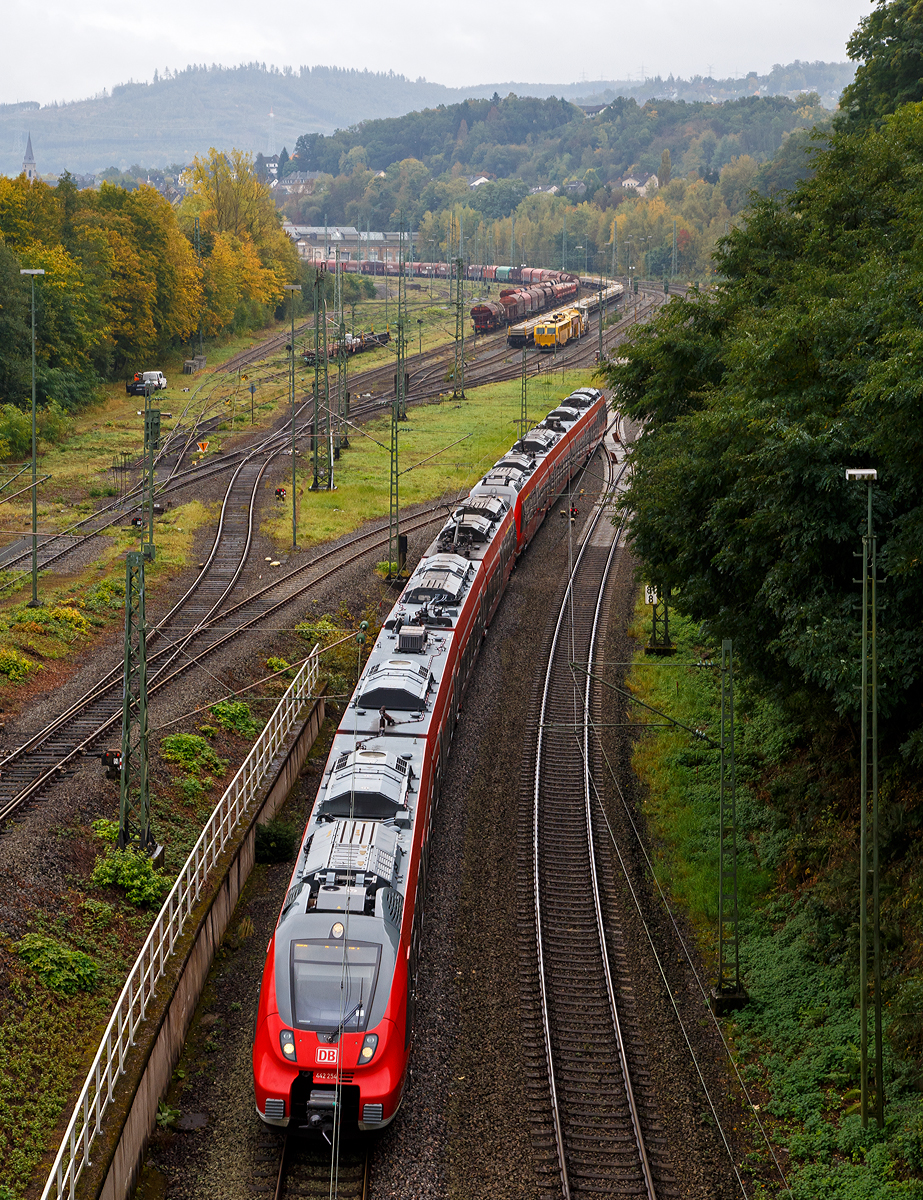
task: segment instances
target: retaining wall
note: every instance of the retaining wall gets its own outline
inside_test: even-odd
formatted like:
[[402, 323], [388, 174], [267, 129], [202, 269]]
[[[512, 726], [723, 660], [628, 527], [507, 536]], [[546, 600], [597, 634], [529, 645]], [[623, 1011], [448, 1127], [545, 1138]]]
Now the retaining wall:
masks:
[[77, 1194], [82, 1200], [129, 1200], [138, 1178], [147, 1144], [155, 1128], [159, 1102], [166, 1094], [209, 970], [255, 859], [255, 832], [257, 824], [265, 824], [278, 812], [293, 787], [324, 720], [325, 706], [322, 695], [269, 773], [260, 799], [249, 823], [224, 853], [206, 892], [197, 905], [175, 960], [157, 986], [163, 1000], [157, 1013], [152, 1013], [141, 1026], [124, 1075], [120, 1080], [114, 1108], [106, 1115], [107, 1129], [78, 1183]]

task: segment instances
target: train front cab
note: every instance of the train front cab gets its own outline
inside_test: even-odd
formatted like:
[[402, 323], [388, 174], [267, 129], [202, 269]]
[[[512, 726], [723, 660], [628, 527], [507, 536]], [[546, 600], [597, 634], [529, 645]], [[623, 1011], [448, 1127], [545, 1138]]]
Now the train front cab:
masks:
[[[285, 935], [283, 945], [272, 940], [259, 1005], [253, 1056], [256, 1108], [264, 1123], [307, 1133], [327, 1133], [333, 1126], [335, 1110], [339, 1106], [344, 1128], [372, 1131], [388, 1125], [399, 1109], [405, 1081], [407, 1057], [407, 955], [388, 954], [377, 928], [362, 928], [363, 920], [352, 917], [346, 949], [350, 959], [349, 988], [356, 993], [357, 1012], [338, 1013], [344, 935], [332, 936], [345, 924], [336, 913], [326, 915], [331, 934], [326, 937]], [[291, 997], [275, 993], [282, 959], [292, 981]], [[372, 974], [374, 993], [368, 1010], [357, 998]], [[387, 1008], [378, 1020], [374, 996], [387, 997]], [[300, 979], [308, 982], [314, 993], [299, 992]], [[338, 1020], [345, 1025], [340, 1034]]]

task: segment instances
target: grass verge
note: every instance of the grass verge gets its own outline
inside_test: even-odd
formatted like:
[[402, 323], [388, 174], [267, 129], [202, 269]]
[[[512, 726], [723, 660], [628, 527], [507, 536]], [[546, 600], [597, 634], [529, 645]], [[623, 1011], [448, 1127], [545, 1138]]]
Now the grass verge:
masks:
[[[795, 1200], [878, 1200], [923, 1197], [923, 1101], [918, 1070], [912, 1054], [898, 1055], [889, 1038], [883, 1056], [887, 1102], [885, 1127], [863, 1129], [858, 1111], [859, 1035], [856, 939], [849, 930], [838, 940], [824, 930], [830, 914], [814, 877], [824, 870], [821, 864], [792, 873], [792, 858], [800, 834], [773, 799], [789, 791], [799, 776], [798, 732], [775, 705], [740, 688], [736, 697], [738, 860], [742, 975], [750, 996], [748, 1005], [723, 1023], [744, 1078], [759, 1103]], [[634, 757], [635, 770], [646, 787], [644, 811], [656, 848], [656, 870], [678, 906], [689, 915], [706, 962], [715, 963], [718, 860], [718, 752], [678, 731], [652, 728], [639, 742]], [[679, 650], [673, 660], [651, 660], [639, 655], [629, 685], [639, 699], [718, 740], [720, 701], [713, 649], [699, 645], [696, 628], [675, 614], [670, 628]], [[755, 1197], [787, 1195], [758, 1139], [753, 1121], [753, 1150], [739, 1166]], [[650, 610], [639, 605], [635, 635], [646, 639]], [[831, 831], [833, 842], [850, 836], [848, 826]]]
[[[518, 381], [469, 390], [465, 400], [447, 400], [411, 408], [399, 432], [400, 505], [405, 508], [446, 494], [463, 493], [506, 451], [517, 437], [521, 389]], [[379, 418], [350, 433], [350, 446], [335, 465], [335, 490], [311, 492], [311, 466], [306, 456], [298, 461], [298, 501], [297, 524], [299, 545], [308, 545], [345, 535], [365, 521], [388, 512], [390, 473], [390, 418]], [[589, 370], [544, 375], [529, 389], [529, 414], [534, 423], [576, 387], [589, 381]], [[291, 541], [292, 511], [290, 494], [263, 523], [263, 531], [281, 546]]]

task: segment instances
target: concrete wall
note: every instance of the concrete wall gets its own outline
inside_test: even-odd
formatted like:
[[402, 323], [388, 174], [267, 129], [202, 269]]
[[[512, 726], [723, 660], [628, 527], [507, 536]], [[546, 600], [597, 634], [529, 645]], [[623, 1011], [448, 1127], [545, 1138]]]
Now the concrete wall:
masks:
[[266, 823], [278, 812], [294, 785], [325, 717], [324, 698], [319, 698], [297, 733], [293, 731], [288, 749], [281, 754], [263, 789], [263, 798], [249, 825], [226, 850], [204, 895], [200, 898], [180, 947], [157, 987], [159, 1005], [153, 1005], [140, 1031], [114, 1103], [105, 1116], [105, 1133], [94, 1145], [91, 1164], [83, 1171], [77, 1191], [79, 1197], [101, 1200], [128, 1200], [137, 1181], [148, 1142], [155, 1129], [159, 1101], [165, 1096], [214, 957], [254, 863], [256, 825]]

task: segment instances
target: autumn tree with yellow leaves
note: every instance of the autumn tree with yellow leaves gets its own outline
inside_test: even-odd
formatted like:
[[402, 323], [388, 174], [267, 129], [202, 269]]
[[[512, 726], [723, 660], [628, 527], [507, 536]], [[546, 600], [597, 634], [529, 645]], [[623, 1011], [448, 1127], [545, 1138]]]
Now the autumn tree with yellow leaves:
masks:
[[[283, 285], [299, 275], [298, 254], [283, 230], [269, 188], [258, 181], [249, 155], [213, 150], [203, 159], [196, 159], [188, 174], [188, 194], [177, 212], [156, 189], [144, 185], [131, 190], [104, 182], [99, 190], [79, 190], [67, 173], [54, 188], [40, 181], [0, 178], [0, 405], [26, 410], [31, 404], [31, 303], [29, 289], [19, 271], [39, 267], [47, 272], [36, 287], [37, 392], [40, 407], [55, 405], [72, 412], [92, 401], [100, 380], [152, 365], [159, 355], [186, 344], [200, 326], [207, 335], [265, 326], [284, 297]], [[199, 217], [201, 260], [195, 247], [195, 217]]]
[[205, 158], [196, 158], [188, 174], [189, 191], [181, 206], [179, 221], [188, 239], [193, 239], [195, 218], [199, 219], [202, 255], [203, 331], [211, 336], [226, 327], [241, 329], [265, 323], [270, 309], [284, 300], [284, 285], [298, 276], [299, 261], [296, 249], [281, 228], [281, 222], [268, 186], [257, 179], [251, 155], [234, 150], [227, 154], [212, 148]]

